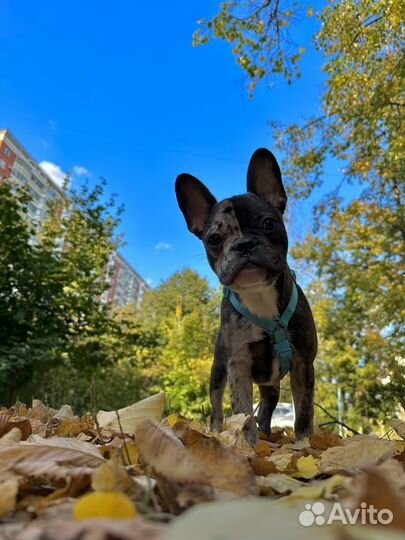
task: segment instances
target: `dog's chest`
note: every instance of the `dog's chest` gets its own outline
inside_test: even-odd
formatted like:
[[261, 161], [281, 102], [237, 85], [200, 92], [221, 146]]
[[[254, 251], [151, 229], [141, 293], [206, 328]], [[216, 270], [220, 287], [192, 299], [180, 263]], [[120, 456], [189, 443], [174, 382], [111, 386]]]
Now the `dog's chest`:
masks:
[[[233, 349], [238, 348], [238, 362], [246, 362], [250, 367], [253, 381], [258, 384], [269, 386], [278, 383], [280, 376], [279, 361], [275, 353], [271, 338], [268, 333], [247, 319], [243, 317], [234, 322], [233, 335]], [[251, 292], [248, 294], [239, 294], [242, 302], [251, 312], [260, 317], [268, 319], [274, 319], [279, 313], [277, 305], [278, 295], [277, 290], [274, 286], [270, 286], [263, 291]]]

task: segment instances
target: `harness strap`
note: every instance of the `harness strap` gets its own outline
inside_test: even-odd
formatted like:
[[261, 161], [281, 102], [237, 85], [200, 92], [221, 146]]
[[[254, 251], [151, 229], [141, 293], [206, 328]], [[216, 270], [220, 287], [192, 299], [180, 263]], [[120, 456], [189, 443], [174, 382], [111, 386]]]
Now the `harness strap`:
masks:
[[291, 345], [287, 337], [286, 331], [290, 320], [294, 313], [298, 302], [298, 291], [295, 280], [296, 280], [295, 271], [290, 271], [293, 279], [291, 296], [288, 304], [281, 315], [271, 319], [262, 318], [257, 316], [248, 310], [242, 303], [233, 291], [225, 286], [223, 292], [224, 297], [229, 299], [234, 308], [243, 316], [251, 322], [266, 331], [271, 336], [274, 349], [279, 359], [280, 369], [280, 375], [282, 379], [291, 369], [292, 351]]

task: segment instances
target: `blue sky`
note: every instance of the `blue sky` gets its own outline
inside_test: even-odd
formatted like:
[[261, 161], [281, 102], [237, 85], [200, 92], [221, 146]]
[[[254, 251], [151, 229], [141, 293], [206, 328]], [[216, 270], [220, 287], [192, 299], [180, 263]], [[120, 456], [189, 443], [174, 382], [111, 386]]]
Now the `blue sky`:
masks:
[[[251, 101], [248, 97], [244, 75], [233, 59], [229, 45], [217, 41], [195, 50], [190, 43], [198, 20], [216, 13], [218, 1], [184, 0], [145, 2], [92, 0], [61, 2], [46, 0], [2, 0], [0, 27], [0, 127], [9, 128], [37, 160], [53, 164], [55, 172], [76, 170], [76, 183], [87, 171], [93, 181], [101, 176], [108, 180], [110, 191], [118, 194], [118, 200], [126, 205], [122, 228], [127, 244], [121, 251], [143, 277], [151, 279], [154, 286], [178, 269], [190, 266], [212, 279], [201, 245], [187, 230], [174, 197], [174, 179], [181, 172], [190, 172], [205, 182], [218, 199], [244, 191], [247, 162], [257, 146], [273, 147], [269, 119], [287, 123], [301, 120], [318, 111], [322, 81], [320, 56], [311, 48], [310, 39], [317, 24], [315, 20], [301, 25], [295, 32], [296, 40], [308, 50], [302, 68], [303, 78], [291, 87], [280, 80], [275, 88], [260, 87]], [[310, 223], [311, 206], [306, 204], [297, 215], [301, 230]], [[330, 186], [339, 180], [337, 167], [329, 166], [326, 184]]]

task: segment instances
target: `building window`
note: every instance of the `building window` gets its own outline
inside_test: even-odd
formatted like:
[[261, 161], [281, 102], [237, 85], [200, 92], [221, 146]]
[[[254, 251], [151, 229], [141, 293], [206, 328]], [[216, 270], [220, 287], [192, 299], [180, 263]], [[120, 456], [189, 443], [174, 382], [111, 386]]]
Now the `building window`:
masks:
[[11, 150], [7, 147], [5, 147], [5, 151], [4, 152], [6, 157], [12, 156], [11, 155]]
[[7, 167], [7, 163], [2, 159], [0, 159], [0, 169], [5, 169]]

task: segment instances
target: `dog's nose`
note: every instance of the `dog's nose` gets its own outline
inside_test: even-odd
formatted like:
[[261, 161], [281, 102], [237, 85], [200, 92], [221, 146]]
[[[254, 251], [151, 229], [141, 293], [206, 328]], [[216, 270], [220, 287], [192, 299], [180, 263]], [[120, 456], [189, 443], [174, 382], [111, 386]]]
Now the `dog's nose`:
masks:
[[249, 253], [253, 251], [257, 244], [257, 241], [253, 239], [243, 239], [236, 241], [233, 246], [233, 249], [237, 251], [242, 254]]

